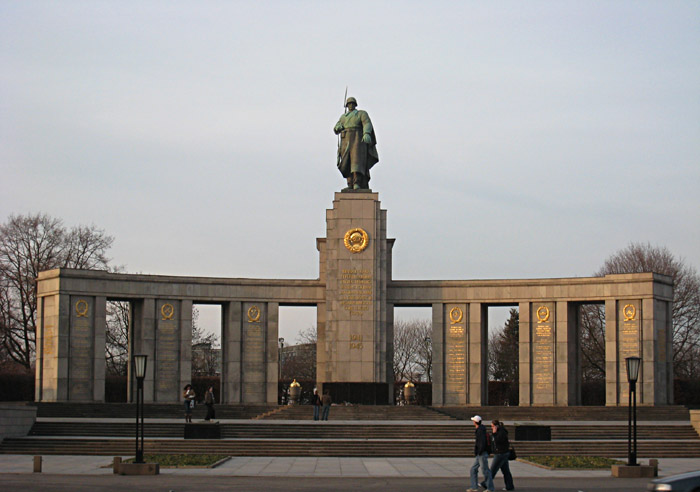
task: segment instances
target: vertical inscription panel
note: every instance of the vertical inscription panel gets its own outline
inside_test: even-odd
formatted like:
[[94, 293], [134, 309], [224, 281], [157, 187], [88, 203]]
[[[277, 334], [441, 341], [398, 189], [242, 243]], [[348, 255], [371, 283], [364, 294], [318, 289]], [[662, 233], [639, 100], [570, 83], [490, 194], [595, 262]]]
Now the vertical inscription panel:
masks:
[[449, 304], [445, 306], [444, 321], [444, 352], [445, 368], [444, 391], [444, 402], [448, 405], [457, 405], [466, 403], [467, 393], [467, 324], [468, 316], [466, 304]]
[[532, 303], [531, 308], [532, 318], [530, 324], [531, 328], [532, 352], [531, 356], [532, 366], [532, 402], [536, 405], [553, 405], [554, 401], [555, 335], [555, 303]]
[[179, 331], [179, 301], [164, 300], [156, 302], [155, 364], [155, 401], [176, 401], [180, 399], [179, 382], [179, 366], [180, 354]]
[[265, 368], [266, 358], [265, 346], [266, 338], [266, 306], [262, 303], [243, 303], [242, 342], [242, 402], [247, 403], [261, 403], [266, 401], [266, 372]]
[[85, 296], [71, 296], [70, 330], [69, 339], [69, 400], [76, 401], [88, 401], [93, 399], [92, 382], [94, 366], [93, 362], [94, 326], [94, 298]]
[[[618, 361], [620, 401], [624, 404], [628, 404], [629, 392], [629, 384], [627, 380], [626, 357], [641, 357], [641, 325], [640, 321], [642, 312], [641, 307], [641, 301], [637, 300], [620, 300], [618, 303], [617, 318], [618, 338]], [[641, 373], [643, 365], [640, 368], [639, 381], [642, 380]]]

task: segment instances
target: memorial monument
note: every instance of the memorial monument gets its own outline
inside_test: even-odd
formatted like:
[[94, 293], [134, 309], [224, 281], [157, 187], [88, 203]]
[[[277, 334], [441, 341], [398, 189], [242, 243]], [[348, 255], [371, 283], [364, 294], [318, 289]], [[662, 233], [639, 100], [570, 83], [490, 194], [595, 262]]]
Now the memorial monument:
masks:
[[613, 275], [603, 277], [501, 280], [392, 280], [392, 253], [395, 239], [387, 238], [387, 211], [382, 209], [378, 194], [369, 189], [370, 168], [378, 162], [374, 129], [367, 113], [357, 110], [355, 98], [347, 98], [346, 109], [333, 130], [340, 135], [338, 167], [348, 186], [334, 195], [332, 208], [326, 211], [326, 237], [315, 240], [319, 256], [319, 276], [315, 279], [259, 279], [180, 277], [59, 269], [40, 273], [38, 280], [38, 311], [36, 381], [36, 401], [104, 401], [106, 304], [109, 299], [131, 302], [130, 354], [147, 354], [149, 359], [144, 387], [145, 402], [179, 402], [181, 389], [191, 378], [192, 305], [196, 303], [219, 304], [222, 308], [221, 403], [276, 403], [278, 386], [278, 311], [280, 305], [317, 306], [317, 375], [319, 390], [330, 389], [334, 401], [393, 404], [393, 311], [396, 306], [423, 306], [432, 308], [433, 405], [488, 405], [487, 386], [488, 307], [498, 305], [519, 306], [519, 405], [561, 406], [581, 404], [579, 325], [578, 311], [583, 304], [605, 304], [606, 405], [627, 405], [627, 385], [624, 358], [632, 355], [642, 357], [638, 394], [640, 405], [665, 405], [673, 402], [671, 301], [673, 292], [672, 278], [652, 273]]

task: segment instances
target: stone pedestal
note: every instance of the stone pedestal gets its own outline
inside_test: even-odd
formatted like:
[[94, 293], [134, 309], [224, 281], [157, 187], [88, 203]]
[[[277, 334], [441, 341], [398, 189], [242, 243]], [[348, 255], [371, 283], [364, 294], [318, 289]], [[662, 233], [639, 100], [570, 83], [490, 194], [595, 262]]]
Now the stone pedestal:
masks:
[[627, 466], [629, 465], [612, 465], [611, 471], [613, 477], [622, 478], [652, 478], [656, 476], [656, 467], [647, 465]]
[[391, 276], [391, 249], [394, 241], [386, 239], [386, 210], [381, 210], [377, 194], [369, 192], [344, 192], [335, 194], [333, 209], [327, 211], [327, 238], [318, 241], [321, 258], [321, 274], [326, 286], [325, 313], [319, 314], [317, 356], [317, 379], [322, 383], [392, 383], [393, 314], [387, 311], [386, 288]]
[[159, 464], [155, 463], [121, 463], [119, 466], [119, 475], [159, 475]]

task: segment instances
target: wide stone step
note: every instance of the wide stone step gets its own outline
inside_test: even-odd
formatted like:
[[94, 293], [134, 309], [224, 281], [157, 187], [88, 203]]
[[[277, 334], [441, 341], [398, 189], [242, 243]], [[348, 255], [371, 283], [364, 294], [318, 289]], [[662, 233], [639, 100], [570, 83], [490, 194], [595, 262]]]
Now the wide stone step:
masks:
[[[473, 435], [473, 425], [385, 425], [351, 425], [320, 423], [316, 424], [230, 424], [224, 423], [220, 425], [222, 438], [262, 438], [297, 439], [301, 436], [318, 439], [343, 439], [356, 438], [375, 439], [379, 438], [392, 439], [447, 439], [462, 438], [471, 439]], [[90, 436], [131, 437], [135, 431], [133, 423], [119, 422], [69, 422], [37, 422], [30, 431], [30, 435], [39, 436]], [[598, 440], [602, 436], [608, 439], [627, 439], [627, 424], [598, 426], [572, 424], [551, 426], [551, 436], [553, 440]], [[700, 438], [691, 425], [639, 425], [637, 430], [638, 439], [687, 439]], [[144, 432], [146, 437], [164, 437], [179, 438], [184, 435], [185, 423], [156, 423], [146, 422]], [[514, 426], [506, 426], [513, 440], [515, 432]]]
[[[164, 439], [156, 440], [146, 439], [145, 444], [145, 453], [157, 453], [224, 454], [234, 456], [329, 456], [402, 457], [423, 456], [446, 457], [468, 457], [472, 455], [473, 443], [469, 441], [449, 440], [402, 441], [392, 440], [302, 440], [281, 442], [277, 440], [202, 440]], [[71, 439], [12, 438], [4, 440], [0, 447], [0, 453], [27, 454], [111, 455], [132, 455], [134, 451], [134, 441], [129, 439]], [[522, 457], [530, 455], [572, 455], [622, 457], [627, 456], [627, 441], [602, 441], [593, 442], [562, 441], [558, 442], [515, 442], [518, 455]], [[677, 441], [672, 442], [662, 441], [638, 442], [638, 457], [700, 457], [700, 443], [696, 441]]]

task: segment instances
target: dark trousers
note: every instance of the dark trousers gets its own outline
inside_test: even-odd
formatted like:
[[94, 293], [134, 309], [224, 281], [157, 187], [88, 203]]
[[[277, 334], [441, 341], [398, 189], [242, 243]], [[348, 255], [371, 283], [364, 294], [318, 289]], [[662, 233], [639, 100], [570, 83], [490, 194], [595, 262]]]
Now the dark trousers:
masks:
[[209, 421], [210, 420], [215, 419], [215, 414], [214, 405], [212, 404], [206, 404], [207, 410], [205, 420]]
[[501, 469], [504, 477], [505, 484], [506, 490], [514, 490], [513, 478], [509, 468], [509, 452], [501, 454], [495, 454], [491, 464], [491, 468], [490, 469], [492, 477], [494, 478], [498, 470]]

